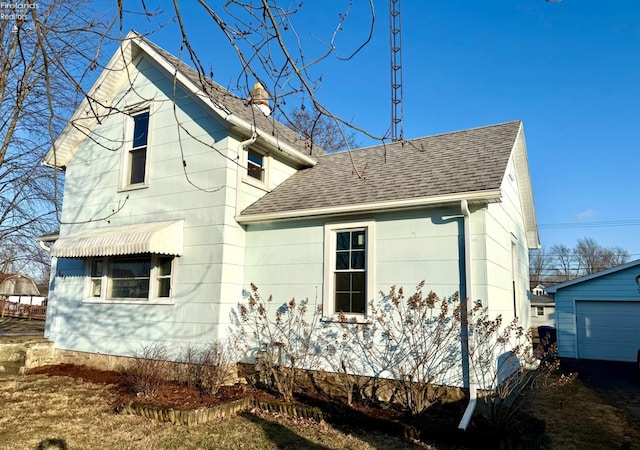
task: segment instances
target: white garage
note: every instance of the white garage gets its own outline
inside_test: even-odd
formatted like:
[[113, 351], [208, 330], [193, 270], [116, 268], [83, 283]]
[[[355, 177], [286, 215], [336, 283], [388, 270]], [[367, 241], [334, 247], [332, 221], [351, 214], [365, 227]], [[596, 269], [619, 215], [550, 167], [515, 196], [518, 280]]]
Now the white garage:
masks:
[[610, 269], [553, 286], [546, 290], [555, 296], [556, 312], [556, 323], [558, 342], [558, 356], [568, 358], [608, 360], [617, 361], [635, 361], [640, 347], [640, 259]]

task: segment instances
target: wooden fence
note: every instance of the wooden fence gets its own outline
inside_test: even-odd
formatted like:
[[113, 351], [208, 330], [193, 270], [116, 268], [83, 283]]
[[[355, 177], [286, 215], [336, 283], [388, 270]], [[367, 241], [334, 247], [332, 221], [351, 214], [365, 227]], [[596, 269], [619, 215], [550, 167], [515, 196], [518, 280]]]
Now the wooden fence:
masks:
[[9, 300], [0, 299], [0, 317], [7, 317], [24, 318], [30, 320], [45, 320], [46, 316], [46, 302], [41, 305], [32, 305], [13, 302], [7, 301]]

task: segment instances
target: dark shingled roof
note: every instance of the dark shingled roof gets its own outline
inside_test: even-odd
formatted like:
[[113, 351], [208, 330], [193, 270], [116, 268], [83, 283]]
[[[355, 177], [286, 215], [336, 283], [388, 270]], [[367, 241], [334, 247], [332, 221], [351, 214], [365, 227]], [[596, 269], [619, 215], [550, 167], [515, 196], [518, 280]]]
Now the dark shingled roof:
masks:
[[[521, 125], [520, 120], [506, 123], [416, 139], [403, 143], [396, 143], [319, 156], [317, 166], [300, 171], [244, 210], [240, 215], [244, 216], [373, 203], [398, 200], [425, 198], [442, 195], [499, 189]], [[360, 178], [355, 174], [354, 165], [364, 177]]]
[[255, 106], [251, 104], [245, 99], [238, 97], [209, 78], [203, 75], [168, 52], [142, 36], [137, 36], [150, 46], [163, 58], [208, 94], [212, 100], [231, 113], [256, 126], [260, 135], [260, 130], [273, 136], [307, 155], [315, 156], [322, 155], [326, 153], [322, 148], [314, 144], [313, 147], [301, 136], [271, 116], [267, 117]]
[[532, 294], [531, 296], [530, 303], [533, 305], [553, 305], [555, 304], [555, 300], [551, 297], [546, 295], [542, 296]]

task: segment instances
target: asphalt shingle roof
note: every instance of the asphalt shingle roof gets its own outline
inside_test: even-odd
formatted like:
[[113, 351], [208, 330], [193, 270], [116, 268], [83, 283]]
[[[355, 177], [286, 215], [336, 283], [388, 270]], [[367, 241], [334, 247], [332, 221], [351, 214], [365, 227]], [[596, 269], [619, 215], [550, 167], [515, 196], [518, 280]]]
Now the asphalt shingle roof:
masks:
[[267, 117], [255, 106], [251, 104], [244, 98], [240, 98], [199, 72], [165, 50], [143, 37], [138, 37], [150, 46], [164, 59], [198, 86], [202, 88], [212, 100], [235, 115], [256, 126], [258, 130], [261, 130], [292, 146], [297, 150], [308, 155], [314, 156], [325, 154], [323, 149], [306, 141], [303, 137], [277, 120], [272, 116]]
[[[520, 120], [506, 123], [416, 139], [403, 143], [396, 143], [319, 156], [317, 166], [300, 171], [244, 210], [241, 216], [298, 211], [303, 210], [432, 197], [441, 195], [498, 189], [505, 173], [508, 161], [521, 125]], [[353, 166], [364, 176], [359, 179]]]

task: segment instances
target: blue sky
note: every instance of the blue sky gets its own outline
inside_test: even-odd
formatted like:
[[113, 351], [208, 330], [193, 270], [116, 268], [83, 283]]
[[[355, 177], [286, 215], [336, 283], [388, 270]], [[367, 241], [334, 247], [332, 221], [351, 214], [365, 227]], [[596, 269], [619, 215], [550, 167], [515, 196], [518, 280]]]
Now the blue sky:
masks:
[[[412, 138], [520, 119], [524, 122], [537, 217], [543, 246], [548, 248], [555, 244], [574, 245], [579, 237], [593, 237], [602, 245], [624, 247], [634, 260], [640, 257], [640, 147], [637, 135], [640, 126], [640, 0], [564, 0], [559, 4], [538, 0], [431, 0], [427, 2], [405, 0], [402, 4], [404, 115], [404, 137]], [[372, 41], [352, 60], [345, 62], [332, 57], [315, 67], [313, 74], [322, 77], [317, 97], [333, 112], [380, 136], [388, 130], [390, 121], [389, 2], [374, 0], [376, 14]], [[189, 35], [204, 66], [213, 69], [215, 81], [225, 86], [233, 86], [239, 67], [224, 38], [199, 8], [184, 3], [182, 7]], [[307, 0], [293, 22], [309, 57], [322, 53], [334, 30], [339, 14], [349, 2], [345, 1], [320, 2]], [[338, 55], [348, 55], [367, 35], [371, 18], [367, 3], [359, 0], [335, 40]], [[171, 23], [148, 37], [175, 55], [180, 44], [175, 25]], [[155, 25], [137, 17], [124, 24], [141, 32], [151, 31]], [[370, 145], [374, 142], [360, 137], [360, 144]], [[170, 16], [160, 14], [154, 23]]]

